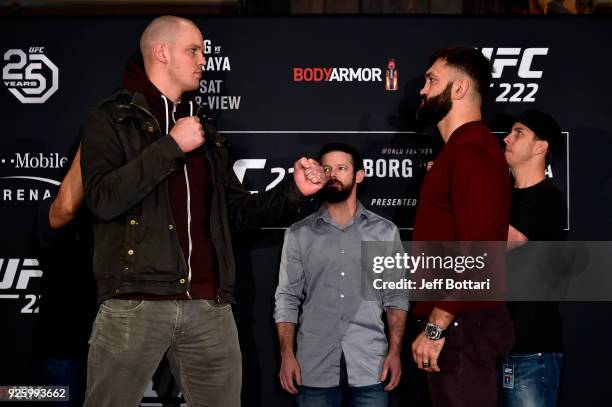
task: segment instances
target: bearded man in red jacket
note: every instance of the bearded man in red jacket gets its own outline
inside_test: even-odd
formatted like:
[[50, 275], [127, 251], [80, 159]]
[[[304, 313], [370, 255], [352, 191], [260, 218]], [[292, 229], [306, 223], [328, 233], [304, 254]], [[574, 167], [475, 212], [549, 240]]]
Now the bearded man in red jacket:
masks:
[[[509, 221], [509, 172], [503, 153], [498, 142], [481, 120], [481, 106], [492, 79], [492, 63], [474, 48], [453, 47], [440, 50], [433, 54], [425, 78], [425, 84], [420, 93], [422, 101], [416, 117], [423, 124], [436, 125], [445, 143], [424, 180], [416, 216], [413, 241], [436, 241], [487, 242], [506, 241]], [[502, 302], [437, 301], [417, 303], [412, 311], [422, 322], [422, 329], [412, 344], [413, 357], [418, 367], [426, 371], [433, 406], [453, 406], [488, 407], [496, 405], [497, 393], [497, 364], [507, 354], [514, 340], [512, 323]]]

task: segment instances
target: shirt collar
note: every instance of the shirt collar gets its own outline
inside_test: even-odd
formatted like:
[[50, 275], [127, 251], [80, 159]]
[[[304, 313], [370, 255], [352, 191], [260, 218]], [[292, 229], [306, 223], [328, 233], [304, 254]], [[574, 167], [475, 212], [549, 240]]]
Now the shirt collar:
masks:
[[[331, 224], [334, 223], [325, 204], [322, 204], [316, 213], [315, 221], [321, 220]], [[366, 220], [369, 216], [370, 212], [363, 206], [359, 200], [357, 200], [357, 209], [355, 219], [360, 219], [365, 218]]]

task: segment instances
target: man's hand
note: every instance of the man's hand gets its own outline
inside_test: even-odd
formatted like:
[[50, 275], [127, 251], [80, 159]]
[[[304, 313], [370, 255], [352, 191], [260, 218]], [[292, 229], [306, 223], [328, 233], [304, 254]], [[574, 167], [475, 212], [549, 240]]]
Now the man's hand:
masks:
[[286, 391], [294, 395], [298, 394], [298, 388], [294, 384], [294, 379], [296, 384], [301, 386], [301, 371], [298, 362], [293, 354], [289, 354], [287, 355], [283, 355], [280, 370], [279, 376], [281, 385]]
[[[418, 368], [430, 372], [439, 372], [440, 370], [437, 363], [438, 362], [438, 358], [441, 352], [445, 342], [445, 337], [435, 341], [427, 338], [424, 332], [421, 332], [412, 344], [412, 351], [414, 360]], [[428, 367], [423, 366], [424, 362], [428, 362]]]
[[507, 242], [507, 251], [512, 250], [523, 245], [530, 240], [521, 232], [511, 225], [509, 227]]
[[389, 383], [385, 386], [384, 391], [390, 391], [396, 387], [399, 384], [402, 372], [401, 367], [401, 362], [399, 353], [395, 352], [390, 352], [385, 359], [383, 365], [381, 376], [381, 382], [384, 382], [389, 374], [390, 373], [390, 378]]
[[294, 180], [301, 193], [306, 196], [312, 195], [318, 192], [325, 184], [327, 180], [323, 169], [316, 160], [303, 157], [294, 163]]
[[196, 116], [189, 116], [178, 120], [171, 130], [170, 135], [179, 146], [184, 153], [187, 153], [194, 150], [202, 145], [205, 140], [203, 128], [198, 117]]

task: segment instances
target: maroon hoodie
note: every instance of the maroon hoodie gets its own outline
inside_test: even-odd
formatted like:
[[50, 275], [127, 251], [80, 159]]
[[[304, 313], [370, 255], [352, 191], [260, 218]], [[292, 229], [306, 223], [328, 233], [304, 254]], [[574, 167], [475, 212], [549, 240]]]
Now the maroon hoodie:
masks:
[[[212, 191], [212, 183], [209, 167], [202, 149], [198, 149], [186, 154], [186, 165], [168, 176], [168, 189], [170, 205], [175, 223], [175, 228], [191, 278], [189, 293], [191, 298], [212, 299], [217, 298], [217, 265], [210, 233], [210, 210]], [[141, 93], [145, 96], [151, 112], [155, 117], [160, 126], [162, 135], [169, 134], [175, 122], [181, 118], [195, 114], [198, 105], [193, 101], [189, 101], [183, 94], [183, 100], [176, 104], [162, 94], [147, 77], [141, 60], [133, 58], [126, 67], [123, 77], [123, 88]], [[189, 298], [186, 296], [147, 296], [130, 295], [130, 298], [146, 299]]]

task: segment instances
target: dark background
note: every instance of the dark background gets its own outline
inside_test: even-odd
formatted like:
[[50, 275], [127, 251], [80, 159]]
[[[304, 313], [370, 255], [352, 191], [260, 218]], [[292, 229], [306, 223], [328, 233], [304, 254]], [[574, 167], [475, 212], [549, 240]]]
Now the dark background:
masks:
[[[612, 62], [609, 43], [612, 32], [612, 20], [603, 17], [511, 18], [442, 16], [340, 16], [330, 17], [252, 18], [200, 17], [193, 19], [212, 43], [214, 57], [228, 57], [231, 71], [205, 72], [204, 79], [223, 80], [220, 95], [241, 96], [239, 110], [212, 110], [220, 128], [232, 142], [236, 158], [267, 159], [264, 168], [246, 170], [245, 183], [250, 190], [262, 190], [302, 155], [313, 155], [325, 141], [347, 141], [356, 145], [366, 158], [388, 164], [391, 159], [411, 160], [412, 177], [369, 176], [361, 196], [365, 205], [398, 223], [404, 238], [409, 240], [415, 207], [388, 207], [371, 205], [372, 198], [417, 198], [425, 163], [441, 145], [434, 132], [417, 129], [412, 119], [430, 53], [437, 48], [458, 44], [476, 47], [520, 47], [517, 58], [516, 66], [505, 67], [501, 78], [496, 79], [484, 111], [486, 123], [492, 124], [500, 113], [517, 113], [534, 106], [554, 115], [566, 133], [566, 146], [552, 167], [553, 181], [568, 194], [570, 240], [611, 240], [612, 160], [612, 133], [609, 122]], [[0, 295], [18, 295], [16, 299], [0, 297], [0, 315], [3, 329], [0, 338], [0, 384], [37, 384], [37, 363], [32, 332], [38, 313], [23, 313], [32, 296], [39, 293], [39, 277], [32, 277], [24, 288], [17, 288], [19, 277], [38, 269], [24, 260], [36, 258], [33, 229], [36, 210], [46, 189], [52, 192], [57, 188], [48, 182], [4, 177], [25, 176], [60, 180], [61, 169], [19, 169], [9, 162], [18, 153], [67, 155], [76, 138], [85, 111], [100, 99], [110, 96], [119, 84], [123, 65], [137, 48], [139, 35], [151, 18], [143, 17], [0, 18], [0, 52], [44, 46], [44, 53], [59, 69], [59, 89], [44, 104], [21, 104], [2, 82], [0, 92], [0, 172], [0, 260]], [[289, 405], [291, 400], [277, 385], [278, 349], [271, 315], [283, 229], [273, 229], [236, 237], [239, 278], [237, 316], [244, 356], [244, 404], [250, 406]], [[612, 355], [607, 348], [612, 341], [612, 328], [608, 316], [612, 310], [609, 303], [562, 303], [565, 326], [566, 364], [562, 386], [562, 406], [599, 404], [612, 397], [609, 381]], [[396, 60], [399, 76], [399, 91], [385, 91], [384, 82], [293, 82], [293, 67], [380, 67], [383, 78], [389, 57]], [[504, 84], [538, 84], [534, 102], [496, 102]], [[544, 72], [538, 79], [519, 78], [518, 70], [525, 48], [548, 48], [548, 55], [534, 57], [530, 69]], [[10, 259], [18, 259], [14, 283], [8, 281]], [[382, 148], [403, 148], [403, 154], [386, 154]], [[417, 380], [408, 371], [403, 380], [404, 387]], [[16, 201], [16, 189], [25, 189], [25, 201]], [[410, 393], [397, 394], [402, 404], [407, 406]], [[40, 190], [38, 199], [28, 199], [30, 189]], [[220, 54], [214, 54], [214, 45], [221, 46]]]

